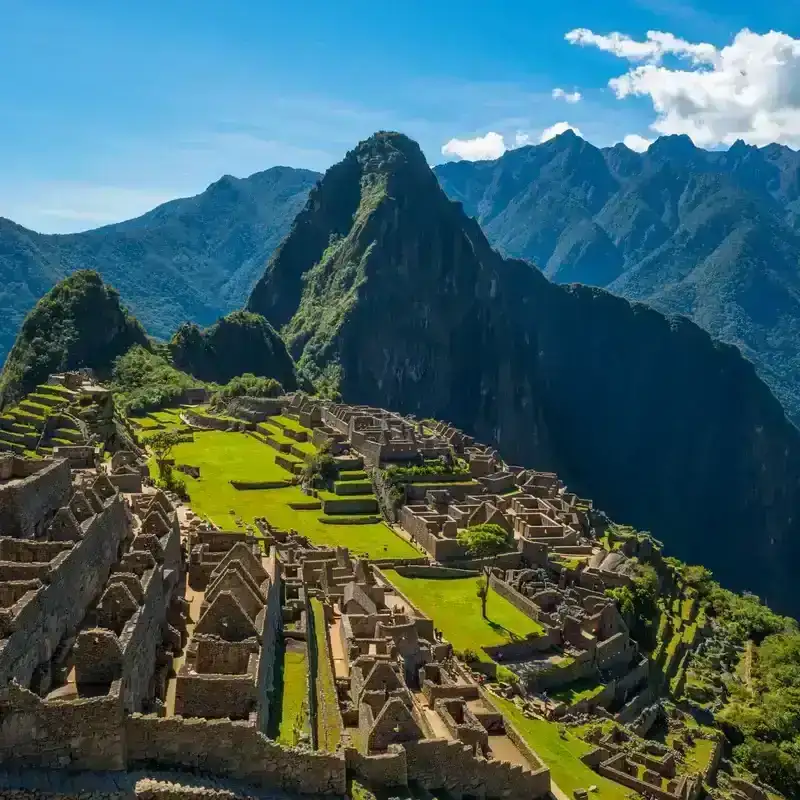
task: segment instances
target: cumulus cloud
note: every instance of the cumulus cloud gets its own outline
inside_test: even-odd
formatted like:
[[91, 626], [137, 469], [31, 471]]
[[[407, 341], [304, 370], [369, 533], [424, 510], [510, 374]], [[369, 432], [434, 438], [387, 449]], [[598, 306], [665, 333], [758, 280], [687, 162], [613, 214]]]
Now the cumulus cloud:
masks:
[[492, 160], [498, 158], [508, 151], [536, 143], [543, 143], [569, 130], [581, 137], [580, 129], [565, 122], [558, 122], [543, 130], [538, 138], [525, 131], [516, 131], [513, 140], [495, 132], [490, 132], [485, 135], [469, 139], [452, 138], [442, 146], [441, 151], [444, 156], [455, 156], [462, 160], [474, 161], [483, 160]]
[[464, 160], [472, 161], [497, 159], [507, 150], [503, 135], [490, 131], [485, 136], [468, 139], [453, 138], [444, 144], [441, 151], [443, 155], [452, 155]]
[[[576, 45], [594, 47], [631, 62], [625, 73], [608, 81], [617, 98], [648, 97], [657, 116], [650, 128], [660, 134], [688, 134], [697, 145], [708, 147], [731, 144], [738, 139], [760, 146], [774, 141], [800, 148], [800, 40], [775, 30], [761, 35], [743, 28], [726, 47], [718, 48], [708, 43], [691, 43], [669, 33], [650, 31], [642, 42], [621, 33], [599, 35], [587, 29], [576, 29], [566, 34], [566, 40]], [[673, 59], [665, 66], [664, 61], [668, 55]]]
[[565, 121], [558, 122], [542, 131], [539, 141], [543, 143], [569, 130], [573, 131], [578, 136], [582, 136], [581, 130]]
[[630, 149], [637, 152], [645, 152], [649, 148], [653, 141], [637, 134], [627, 134], [623, 140], [623, 144]]
[[557, 87], [552, 90], [552, 95], [553, 99], [562, 99], [569, 104], [576, 104], [583, 98], [580, 92], [576, 90], [572, 92], [568, 92], [561, 88]]

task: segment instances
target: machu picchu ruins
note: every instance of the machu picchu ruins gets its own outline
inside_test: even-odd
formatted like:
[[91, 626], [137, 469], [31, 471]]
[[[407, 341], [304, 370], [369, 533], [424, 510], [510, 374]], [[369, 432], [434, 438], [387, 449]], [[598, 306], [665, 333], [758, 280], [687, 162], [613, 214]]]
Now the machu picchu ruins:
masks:
[[[294, 393], [277, 398], [238, 397], [223, 408], [208, 406], [205, 392], [187, 393], [182, 404], [128, 416], [117, 413], [111, 393], [86, 372], [55, 375], [7, 417], [9, 451], [0, 455], [0, 622], [0, 770], [13, 771], [22, 791], [37, 773], [78, 788], [91, 786], [92, 773], [133, 776], [115, 796], [191, 797], [198, 791], [235, 797], [265, 791], [342, 796], [353, 779], [377, 791], [444, 792], [456, 798], [620, 797], [633, 793], [658, 800], [694, 800], [722, 784], [731, 797], [764, 800], [761, 788], [719, 771], [725, 739], [705, 712], [721, 695], [697, 677], [717, 633], [706, 603], [681, 577], [652, 536], [612, 523], [591, 501], [570, 491], [555, 474], [506, 463], [499, 452], [446, 423]], [[624, 601], [648, 584], [659, 633], [639, 642], [641, 620]], [[468, 533], [488, 530], [502, 544], [489, 557], [472, 551]], [[12, 429], [35, 405], [41, 416], [38, 441]], [[147, 441], [165, 430], [174, 436], [157, 466]], [[66, 445], [66, 419], [79, 431]], [[207, 455], [222, 446], [219, 464]]]

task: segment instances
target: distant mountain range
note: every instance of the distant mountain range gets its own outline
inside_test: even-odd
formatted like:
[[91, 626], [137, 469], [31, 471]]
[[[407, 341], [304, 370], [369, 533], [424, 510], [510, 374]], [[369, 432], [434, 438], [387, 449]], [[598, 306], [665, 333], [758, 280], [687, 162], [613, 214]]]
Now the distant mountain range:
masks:
[[560, 283], [574, 282], [603, 287], [625, 298], [644, 301], [663, 312], [685, 314], [719, 339], [737, 345], [754, 364], [797, 424], [800, 418], [800, 153], [778, 145], [756, 148], [737, 141], [727, 152], [698, 150], [687, 136], [662, 137], [641, 155], [621, 145], [599, 150], [570, 131], [543, 144], [510, 151], [496, 161], [447, 163], [434, 169], [445, 191], [479, 221], [491, 243], [505, 254], [532, 260], [549, 278]]
[[[578, 282], [603, 287], [626, 298], [645, 301], [663, 312], [685, 314], [722, 341], [736, 344], [755, 365], [795, 423], [800, 423], [800, 174], [800, 154], [777, 144], [759, 149], [738, 143], [723, 153], [698, 150], [687, 137], [663, 137], [641, 155], [621, 145], [600, 150], [569, 132], [543, 144], [512, 150], [496, 161], [447, 163], [433, 169], [446, 193], [480, 223], [491, 244], [507, 255], [529, 259], [556, 283]], [[184, 320], [206, 326], [241, 305], [320, 176], [310, 171], [278, 166], [242, 180], [226, 176], [195, 197], [172, 201], [134, 220], [78, 234], [43, 236], [0, 218], [0, 302], [7, 311], [0, 323], [0, 359], [6, 355], [26, 312], [60, 278], [80, 268], [94, 268], [119, 291], [150, 334], [167, 340]], [[300, 285], [300, 274], [286, 279]]]
[[213, 323], [221, 316], [241, 307], [264, 265], [289, 228], [319, 174], [306, 170], [276, 167], [243, 179], [225, 176], [195, 197], [173, 200], [136, 219], [90, 231], [65, 235], [42, 235], [0, 217], [0, 306], [5, 310], [0, 325], [0, 360], [6, 357], [26, 313], [60, 279], [79, 269], [94, 269], [121, 293], [129, 307], [150, 334], [167, 340], [182, 322], [189, 320], [205, 326]]

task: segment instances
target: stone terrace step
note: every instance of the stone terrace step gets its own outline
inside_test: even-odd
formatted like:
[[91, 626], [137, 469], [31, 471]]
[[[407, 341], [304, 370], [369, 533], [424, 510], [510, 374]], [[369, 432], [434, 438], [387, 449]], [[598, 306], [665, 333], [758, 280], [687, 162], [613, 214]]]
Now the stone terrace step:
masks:
[[79, 395], [79, 393], [61, 386], [52, 384], [41, 384], [36, 387], [36, 392], [40, 394], [44, 394], [64, 399], [70, 401]]
[[26, 399], [43, 406], [53, 408], [67, 404], [67, 398], [62, 397], [58, 397], [52, 394], [48, 394], [35, 392], [28, 395]]
[[63, 440], [66, 440], [72, 443], [79, 443], [83, 442], [85, 438], [79, 429], [75, 428], [68, 428], [60, 427], [54, 431], [53, 436]]
[[27, 398], [18, 403], [18, 408], [40, 417], [46, 417], [51, 411], [50, 407], [37, 403]]
[[9, 413], [15, 420], [18, 424], [26, 424], [38, 431], [42, 430], [46, 420], [40, 416], [24, 410], [20, 408], [14, 408], [9, 411]]
[[23, 454], [26, 449], [24, 445], [18, 442], [7, 439], [6, 437], [8, 433], [7, 431], [0, 431], [0, 452], [10, 450], [18, 454]]

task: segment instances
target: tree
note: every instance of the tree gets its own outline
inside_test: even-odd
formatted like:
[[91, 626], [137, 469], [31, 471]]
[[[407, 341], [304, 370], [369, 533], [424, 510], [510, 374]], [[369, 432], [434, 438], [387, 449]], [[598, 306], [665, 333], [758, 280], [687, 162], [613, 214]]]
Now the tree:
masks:
[[168, 460], [174, 447], [180, 442], [181, 436], [179, 432], [174, 430], [163, 430], [156, 433], [147, 439], [147, 445], [153, 454], [161, 477], [165, 477], [164, 472], [169, 470]]
[[490, 577], [498, 555], [502, 552], [507, 551], [510, 545], [510, 534], [499, 525], [491, 523], [485, 523], [468, 528], [458, 533], [458, 540], [473, 558], [492, 558], [491, 563], [483, 566], [483, 578], [478, 590], [478, 595], [481, 600], [482, 616], [487, 619], [487, 607]]

